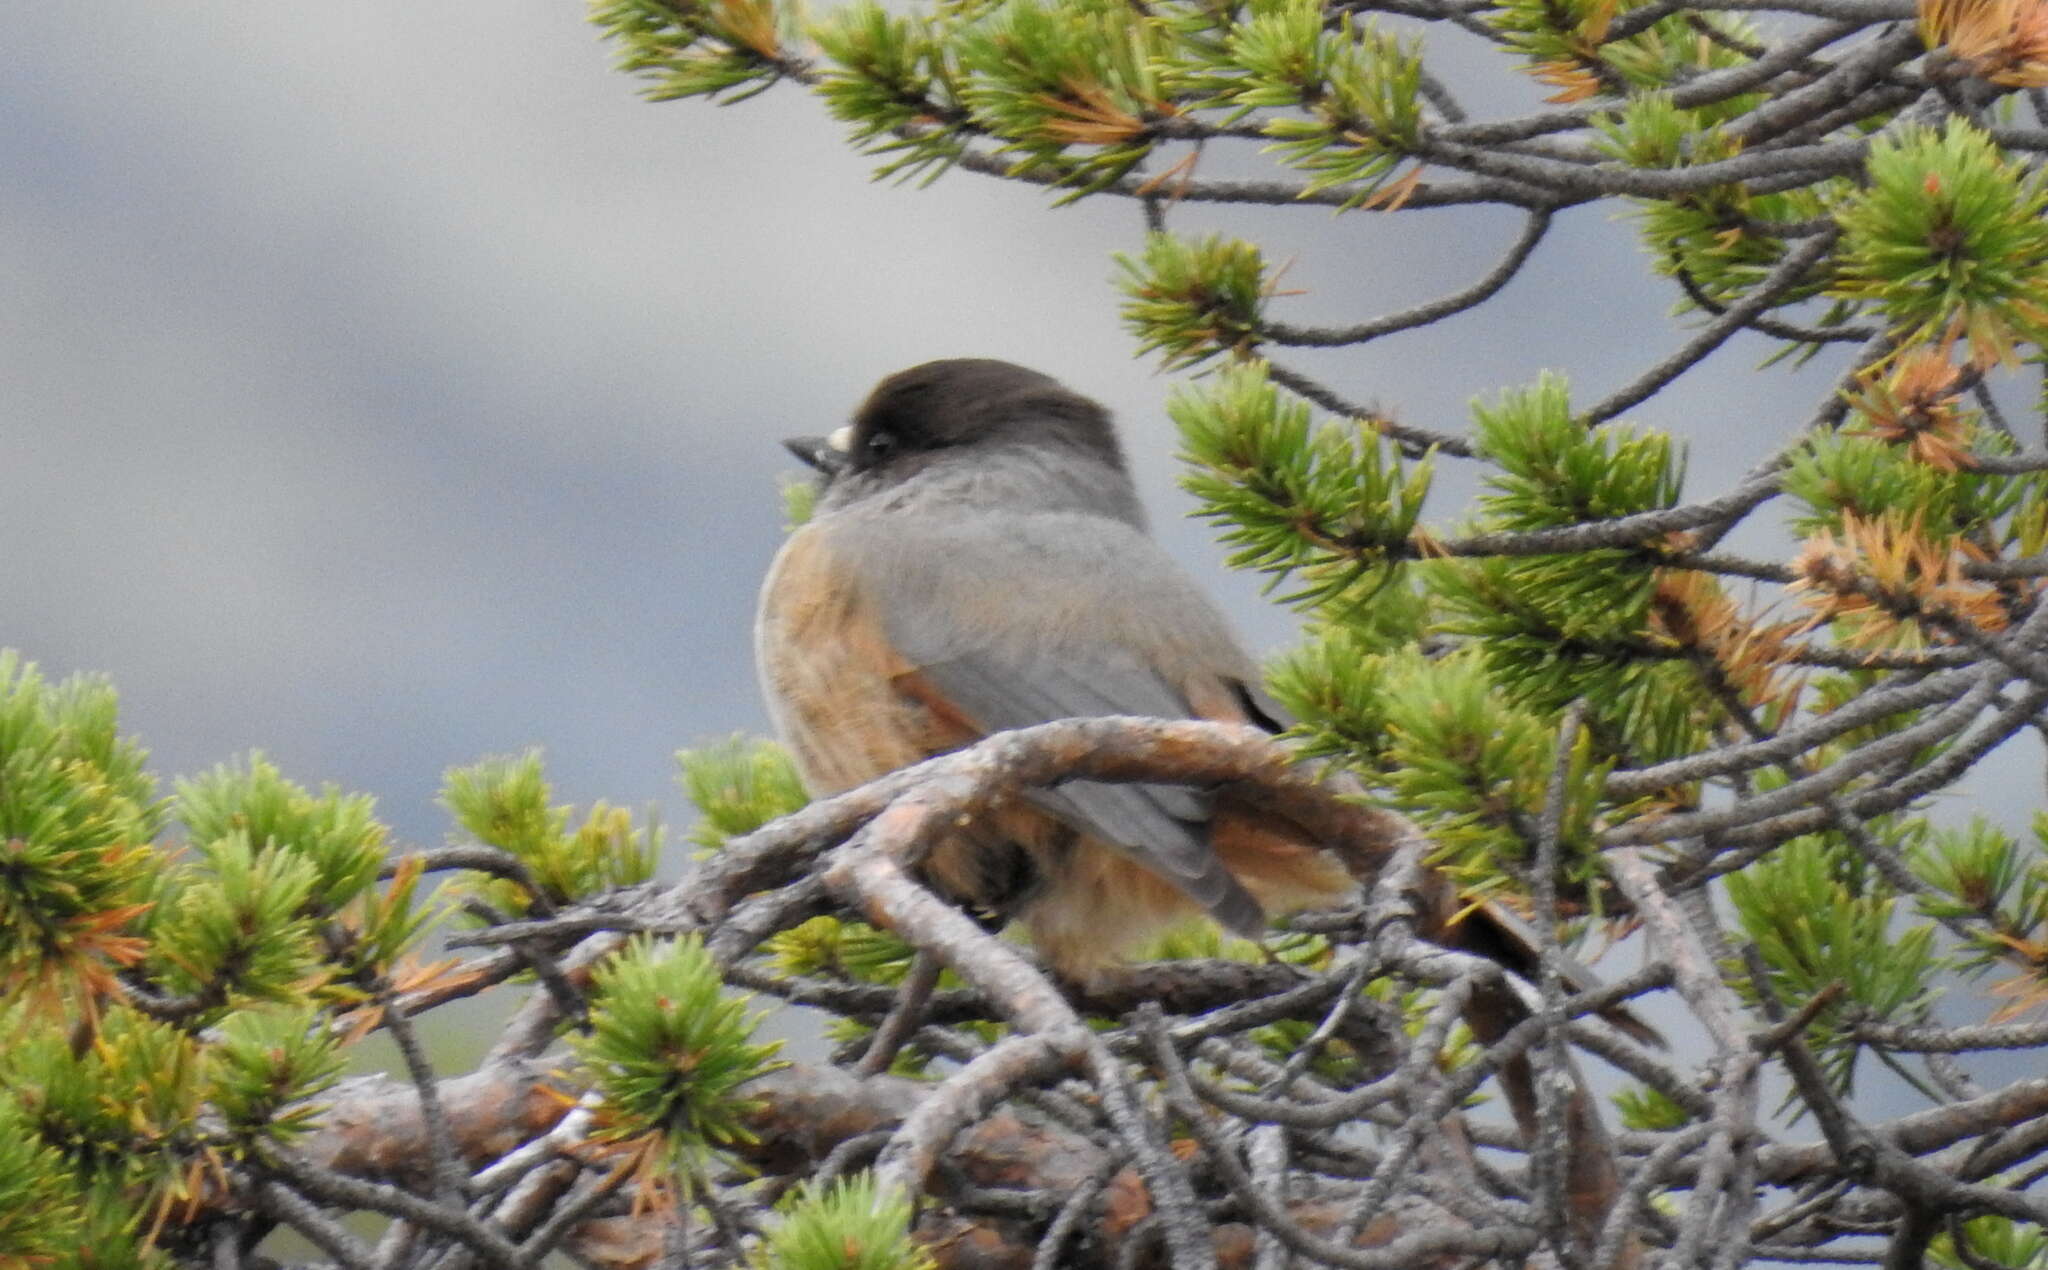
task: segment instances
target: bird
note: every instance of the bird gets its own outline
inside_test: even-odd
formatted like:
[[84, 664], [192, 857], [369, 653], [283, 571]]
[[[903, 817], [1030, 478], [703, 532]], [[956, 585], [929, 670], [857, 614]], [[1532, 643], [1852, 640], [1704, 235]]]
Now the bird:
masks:
[[[1109, 412], [1050, 376], [1002, 360], [948, 358], [885, 377], [841, 429], [784, 443], [819, 479], [812, 517], [786, 538], [763, 581], [755, 628], [757, 666], [772, 719], [810, 794], [822, 798], [994, 733], [1070, 717], [1125, 715], [1216, 720], [1279, 729], [1253, 661], [1214, 602], [1151, 535]], [[1074, 781], [1029, 793], [939, 841], [921, 867], [926, 883], [995, 924], [1017, 921], [1054, 971], [1082, 982], [1170, 927], [1203, 913], [1232, 933], [1257, 939], [1275, 914], [1339, 904], [1358, 883], [1299, 827], [1205, 790], [1165, 784]]]

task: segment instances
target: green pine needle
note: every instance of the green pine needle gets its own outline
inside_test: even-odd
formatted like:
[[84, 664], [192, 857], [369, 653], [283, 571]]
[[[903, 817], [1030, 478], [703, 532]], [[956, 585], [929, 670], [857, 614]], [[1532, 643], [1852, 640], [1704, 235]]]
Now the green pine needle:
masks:
[[1867, 165], [1868, 186], [1846, 201], [1835, 216], [1844, 231], [1836, 295], [1876, 304], [1906, 343], [1936, 339], [1952, 331], [1968, 341], [1977, 360], [1988, 363], [2012, 357], [2015, 340], [2040, 344], [2048, 333], [2048, 181], [2005, 155], [1986, 133], [1965, 121], [1951, 119], [1941, 131], [1914, 126], [1881, 136], [1872, 143]]
[[681, 784], [700, 817], [690, 832], [690, 841], [711, 849], [805, 806], [809, 798], [787, 752], [771, 741], [736, 734], [727, 739], [677, 753]]
[[758, 1044], [752, 1039], [763, 1013], [748, 1013], [749, 998], [727, 994], [716, 964], [695, 935], [668, 942], [640, 936], [593, 973], [588, 1033], [570, 1035], [569, 1043], [603, 1100], [604, 1140], [625, 1140], [649, 1133], [662, 1135], [666, 1154], [679, 1173], [694, 1174], [712, 1150], [753, 1139], [744, 1122], [754, 1103], [741, 1090], [750, 1081], [772, 1069], [779, 1042]]
[[870, 1173], [860, 1173], [821, 1185], [801, 1184], [786, 1202], [781, 1220], [771, 1229], [749, 1263], [756, 1270], [931, 1270], [937, 1263], [908, 1233], [914, 1207], [900, 1191], [882, 1189]]

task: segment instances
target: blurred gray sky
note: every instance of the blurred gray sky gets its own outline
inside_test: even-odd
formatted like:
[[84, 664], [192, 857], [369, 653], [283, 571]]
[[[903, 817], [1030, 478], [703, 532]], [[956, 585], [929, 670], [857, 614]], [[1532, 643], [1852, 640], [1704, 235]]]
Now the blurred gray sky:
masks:
[[[404, 837], [435, 842], [446, 826], [431, 800], [445, 766], [539, 744], [562, 798], [661, 803], [680, 819], [670, 754], [680, 745], [764, 724], [747, 652], [754, 587], [778, 540], [780, 436], [830, 429], [882, 373], [934, 356], [999, 355], [1052, 372], [1117, 409], [1163, 537], [1220, 591], [1260, 652], [1285, 643], [1293, 625], [1215, 563], [1220, 555], [1173, 485], [1165, 380], [1137, 362], [1116, 318], [1110, 253], [1138, 242], [1136, 208], [1104, 199], [1053, 212], [1042, 192], [955, 173], [928, 190], [874, 184], [815, 102], [791, 88], [730, 110], [640, 102], [572, 0], [262, 5], [185, 0], [86, 20], [72, 5], [13, 6], [0, 68], [0, 637], [56, 673], [103, 669], [121, 686], [126, 720], [174, 775], [262, 746], [294, 777], [371, 791]], [[1528, 273], [1472, 319], [1310, 362], [1348, 391], [1435, 427], [1461, 427], [1468, 400], [1554, 367], [1571, 373], [1583, 401], [1608, 391], [1685, 338], [1627, 229], [1600, 211], [1569, 213]], [[1388, 215], [1186, 209], [1176, 226], [1256, 234], [1310, 294], [1284, 303], [1294, 321], [1360, 319], [1459, 287], [1488, 268], [1518, 224], [1502, 210]], [[1697, 372], [1640, 416], [1692, 439], [1694, 490], [1721, 486], [1809, 412], [1824, 376], [1773, 371], [1708, 380]], [[1738, 342], [1715, 367], [1753, 366], [1765, 346]]]

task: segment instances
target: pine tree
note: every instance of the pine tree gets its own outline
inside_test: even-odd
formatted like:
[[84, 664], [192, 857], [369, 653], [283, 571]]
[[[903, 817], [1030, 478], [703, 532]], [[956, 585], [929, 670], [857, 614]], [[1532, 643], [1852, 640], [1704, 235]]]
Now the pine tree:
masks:
[[[2024, 389], [2048, 356], [2048, 1], [2026, 0], [951, 0], [928, 9], [855, 1], [811, 15], [788, 0], [596, 0], [592, 17], [656, 100], [810, 90], [891, 180], [973, 174], [1137, 207], [1143, 230], [1115, 265], [1136, 350], [1170, 368], [1187, 485], [1231, 552], [1301, 614], [1307, 637], [1270, 668], [1270, 689], [1299, 722], [1283, 745], [1222, 724], [1070, 721], [1010, 734], [813, 806], [774, 745], [745, 738], [680, 756], [696, 858], [682, 884], [652, 883], [661, 827], [615, 807], [561, 808], [531, 754], [450, 771], [443, 794], [460, 842], [429, 850], [394, 843], [365, 796], [296, 784], [258, 754], [162, 790], [99, 680], [54, 684], [0, 656], [0, 1266], [526, 1267], [559, 1250], [603, 1267], [1742, 1265], [1755, 1260], [2048, 1267], [2048, 1080], [1981, 1061], [1996, 1050], [2048, 1053], [2048, 817], [2011, 833], [1950, 792], [1992, 753], [2048, 731], [2048, 399]], [[1355, 910], [1307, 915], [1259, 947], [1193, 929], [1098, 983], [1066, 984], [920, 886], [902, 865], [935, 830], [1025, 786], [1076, 776], [1234, 784], [1316, 827], [1370, 885]], [[1624, 212], [1691, 334], [1622, 387], [1588, 402], [1560, 367], [1530, 383], [1485, 385], [1467, 426], [1421, 426], [1347, 400], [1288, 359], [1455, 323], [1518, 277], [1567, 208]], [[1340, 328], [1289, 323], [1281, 270], [1256, 242], [1174, 229], [1203, 204], [1320, 208], [1327, 234], [1457, 206], [1514, 208], [1522, 225], [1462, 291]], [[1683, 436], [1626, 420], [1742, 331], [1773, 343], [1764, 375], [1814, 360], [1841, 370], [1817, 397], [1783, 391], [1777, 447], [1726, 489], [1688, 483]], [[1432, 54], [1446, 32], [1485, 43], [1491, 71], [1552, 90], [1530, 114], [1475, 119]], [[415, 1019], [486, 991], [519, 1003], [473, 1070], [441, 1073]], [[1515, 983], [1459, 919], [1478, 904], [1523, 915], [1541, 969]], [[779, 1003], [823, 1012], [830, 1062], [788, 1061], [755, 1031]], [[1620, 939], [1648, 949], [1644, 968], [1600, 988], [1572, 973], [1569, 954]], [[396, 1042], [395, 1071], [342, 1080], [350, 1046], [380, 1031]], [[1265, 156], [1266, 180], [1205, 176], [1203, 158], [1232, 148]], [[1597, 1054], [1630, 1084], [1596, 1101], [1571, 1054]], [[1430, 491], [1454, 467], [1480, 492], [1461, 507]], [[1680, 1018], [1663, 1049], [1624, 1010]], [[1754, 559], [1723, 546], [1736, 532], [1786, 549]]]

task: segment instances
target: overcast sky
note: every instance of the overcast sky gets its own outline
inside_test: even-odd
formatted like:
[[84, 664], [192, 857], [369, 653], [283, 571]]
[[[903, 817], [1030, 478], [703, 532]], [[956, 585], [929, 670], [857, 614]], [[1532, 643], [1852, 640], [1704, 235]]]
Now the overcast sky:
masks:
[[[881, 374], [934, 356], [1002, 356], [1054, 373], [1118, 411], [1162, 536], [1219, 590], [1257, 651], [1284, 645], [1293, 624], [1221, 571], [1206, 527], [1183, 519], [1161, 404], [1171, 382], [1138, 361], [1116, 318], [1110, 253], [1138, 241], [1136, 208], [1103, 198], [1055, 211], [1041, 191], [955, 173], [928, 190], [876, 184], [814, 100], [788, 88], [732, 109], [641, 102], [573, 0], [257, 5], [186, 0], [83, 21], [72, 5], [14, 6], [0, 63], [0, 638], [55, 672], [107, 671], [162, 772], [185, 773], [260, 746], [297, 778], [371, 791], [404, 837], [436, 842], [446, 827], [431, 799], [446, 766], [538, 744], [563, 798], [661, 803], [680, 819], [670, 756], [677, 747], [765, 723], [747, 654], [754, 589], [779, 539], [780, 437], [830, 430]], [[1432, 427], [1462, 427], [1466, 402], [1554, 367], [1572, 373], [1582, 401], [1607, 392], [1686, 337], [1626, 228], [1607, 209], [1569, 213], [1530, 270], [1479, 317], [1317, 362], [1346, 390]], [[1518, 224], [1507, 211], [1335, 216], [1319, 208], [1246, 213], [1186, 208], [1178, 226], [1255, 233], [1294, 265], [1284, 317], [1359, 320], [1463, 285], [1489, 267]], [[1809, 411], [1822, 377], [1773, 371], [1708, 380], [1697, 372], [1642, 417], [1691, 437], [1695, 491], [1719, 487]], [[1767, 349], [1747, 341], [1715, 363], [1739, 371]]]

